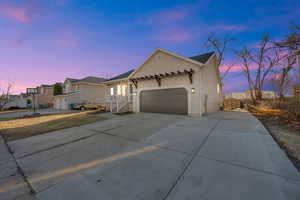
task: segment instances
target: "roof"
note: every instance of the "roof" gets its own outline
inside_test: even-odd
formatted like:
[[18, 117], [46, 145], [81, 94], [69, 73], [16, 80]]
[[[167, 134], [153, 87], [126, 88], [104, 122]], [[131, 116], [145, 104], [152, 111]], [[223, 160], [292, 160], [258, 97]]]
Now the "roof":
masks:
[[106, 81], [110, 81], [119, 79], [128, 78], [134, 70], [134, 69], [131, 70], [116, 76]]
[[188, 58], [199, 62], [205, 64], [214, 53], [215, 52], [209, 52], [207, 53], [198, 55], [190, 57], [188, 57]]
[[39, 87], [54, 87], [54, 85], [47, 85], [43, 84]]
[[67, 78], [66, 80], [69, 80], [71, 83], [80, 82], [95, 83], [96, 83], [96, 84], [104, 82], [106, 79], [99, 77], [87, 76], [89, 77], [87, 77], [80, 79]]

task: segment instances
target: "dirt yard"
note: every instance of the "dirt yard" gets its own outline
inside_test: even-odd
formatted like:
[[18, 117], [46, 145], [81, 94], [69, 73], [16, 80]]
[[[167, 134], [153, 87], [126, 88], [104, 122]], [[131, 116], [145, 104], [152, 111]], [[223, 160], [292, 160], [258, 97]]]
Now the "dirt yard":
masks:
[[67, 128], [74, 127], [95, 122], [99, 120], [104, 120], [105, 118], [101, 116], [98, 112], [94, 111], [88, 111], [84, 112], [80, 112], [64, 114], [57, 114], [34, 116], [30, 116], [19, 118], [4, 119], [0, 120], [0, 134], [2, 134], [5, 139], [9, 141], [29, 137], [36, 135]]
[[293, 162], [300, 172], [300, 120], [295, 117], [290, 115], [287, 111], [283, 110], [275, 109], [269, 109], [258, 107], [253, 107], [249, 107], [249, 111], [257, 117], [265, 126], [270, 132], [281, 148], [285, 150], [287, 154]]

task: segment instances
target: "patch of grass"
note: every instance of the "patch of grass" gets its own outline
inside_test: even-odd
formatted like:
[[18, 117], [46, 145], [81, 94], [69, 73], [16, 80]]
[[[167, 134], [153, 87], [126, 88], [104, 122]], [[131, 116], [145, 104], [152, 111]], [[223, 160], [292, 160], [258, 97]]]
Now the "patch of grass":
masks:
[[0, 121], [0, 133], [4, 136], [6, 140], [10, 141], [11, 140], [15, 140], [45, 133], [58, 130], [79, 126], [86, 124], [92, 123], [97, 121], [106, 119], [94, 111], [87, 111], [85, 112], [81, 112], [64, 114], [60, 114], [44, 115], [31, 117], [19, 118], [4, 120]]

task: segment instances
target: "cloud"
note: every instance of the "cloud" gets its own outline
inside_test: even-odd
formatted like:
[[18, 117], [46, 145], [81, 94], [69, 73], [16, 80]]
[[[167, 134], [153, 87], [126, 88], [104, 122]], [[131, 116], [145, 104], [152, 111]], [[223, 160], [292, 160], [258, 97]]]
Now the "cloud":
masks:
[[31, 22], [31, 18], [26, 8], [7, 7], [6, 8], [2, 8], [0, 11], [0, 13], [4, 15], [9, 18], [13, 19], [21, 23], [27, 23]]
[[[231, 72], [235, 73], [233, 72], [242, 72], [242, 65], [240, 64], [237, 64], [233, 65], [229, 72], [229, 73]], [[221, 73], [223, 72], [227, 72], [226, 71], [230, 65], [225, 65], [227, 64], [220, 66], [219, 69]], [[258, 68], [258, 66], [254, 64], [250, 64], [249, 69], [251, 70], [249, 71], [254, 70]]]
[[22, 93], [26, 92], [26, 88], [32, 87], [31, 85], [27, 85], [20, 83], [16, 83], [13, 81], [6, 81], [0, 80], [0, 92], [6, 92], [8, 85], [11, 84], [12, 86], [10, 92], [12, 94], [18, 94], [24, 92]]
[[146, 23], [149, 24], [153, 24], [160, 25], [167, 24], [175, 22], [177, 22], [180, 20], [182, 20], [188, 17], [188, 11], [183, 9], [175, 9], [171, 10], [165, 10], [150, 14], [144, 18]]
[[163, 30], [157, 33], [154, 37], [155, 39], [160, 41], [163, 42], [185, 42], [189, 40], [191, 40], [196, 36], [191, 33], [187, 31], [185, 31], [180, 28], [176, 28], [172, 27], [174, 28], [168, 28], [170, 29]]

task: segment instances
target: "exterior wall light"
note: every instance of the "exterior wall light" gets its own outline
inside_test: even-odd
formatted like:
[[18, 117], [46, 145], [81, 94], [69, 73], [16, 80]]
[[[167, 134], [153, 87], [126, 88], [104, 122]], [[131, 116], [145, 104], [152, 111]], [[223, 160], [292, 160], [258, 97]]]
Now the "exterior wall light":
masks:
[[132, 95], [135, 96], [138, 94], [135, 92], [133, 92]]
[[195, 88], [191, 88], [191, 93], [194, 94], [195, 92]]

